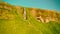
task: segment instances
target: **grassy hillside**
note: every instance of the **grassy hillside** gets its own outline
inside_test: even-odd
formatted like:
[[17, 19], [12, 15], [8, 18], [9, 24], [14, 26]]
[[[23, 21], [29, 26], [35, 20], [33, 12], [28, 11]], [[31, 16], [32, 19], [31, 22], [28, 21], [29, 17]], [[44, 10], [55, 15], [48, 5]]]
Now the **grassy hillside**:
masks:
[[[35, 19], [35, 17], [33, 17], [27, 9], [27, 15], [26, 16], [27, 16], [27, 19], [25, 21], [23, 17], [23, 8], [20, 7], [20, 9], [16, 9], [16, 7], [9, 4], [4, 4], [4, 3], [2, 3], [0, 4], [0, 34], [60, 34], [60, 22], [51, 21], [49, 23], [42, 23], [42, 22], [37, 21], [37, 19]], [[22, 12], [20, 12], [18, 10], [22, 11]], [[20, 9], [21, 9], [21, 10]], [[59, 18], [60, 18], [60, 17]]]

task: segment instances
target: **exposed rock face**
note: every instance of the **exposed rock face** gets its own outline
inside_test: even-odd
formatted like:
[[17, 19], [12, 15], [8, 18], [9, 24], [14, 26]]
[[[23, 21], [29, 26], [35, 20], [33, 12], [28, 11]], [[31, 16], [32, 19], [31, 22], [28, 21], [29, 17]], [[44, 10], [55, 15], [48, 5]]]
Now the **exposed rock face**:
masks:
[[44, 22], [55, 21], [59, 21], [60, 19], [59, 20], [60, 17], [59, 18], [57, 14], [59, 14], [60, 15], [60, 12], [58, 12], [51, 10], [46, 10], [40, 9], [30, 8], [28, 9], [30, 13], [30, 14], [36, 18], [36, 19], [41, 21]]
[[16, 16], [12, 13], [9, 13], [15, 9], [14, 7], [6, 3], [0, 3], [0, 19], [12, 19]]
[[38, 9], [34, 8], [26, 8], [19, 6], [13, 6], [7, 3], [0, 3], [0, 19], [11, 19], [15, 18], [15, 17], [14, 13], [10, 13], [10, 11], [15, 12], [16, 10], [17, 14], [21, 15], [20, 14], [22, 15], [24, 19], [27, 19], [26, 11], [28, 10], [30, 12], [30, 16], [31, 15], [36, 19], [42, 22], [43, 22], [56, 21], [60, 21], [60, 12], [58, 12], [51, 10]]

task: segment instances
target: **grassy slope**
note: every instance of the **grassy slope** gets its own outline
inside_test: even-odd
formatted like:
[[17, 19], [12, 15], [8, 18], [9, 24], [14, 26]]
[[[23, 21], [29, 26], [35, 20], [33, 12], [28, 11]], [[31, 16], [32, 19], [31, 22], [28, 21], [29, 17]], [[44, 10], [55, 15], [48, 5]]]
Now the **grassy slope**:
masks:
[[[60, 24], [60, 23], [48, 22], [50, 23], [43, 23], [39, 22], [32, 17], [27, 10], [27, 20], [24, 20], [22, 15], [21, 14], [19, 15], [14, 9], [13, 15], [14, 13], [15, 17], [14, 19], [0, 19], [0, 34], [60, 34], [60, 26], [59, 28]], [[12, 13], [12, 12], [11, 11], [11, 13]]]

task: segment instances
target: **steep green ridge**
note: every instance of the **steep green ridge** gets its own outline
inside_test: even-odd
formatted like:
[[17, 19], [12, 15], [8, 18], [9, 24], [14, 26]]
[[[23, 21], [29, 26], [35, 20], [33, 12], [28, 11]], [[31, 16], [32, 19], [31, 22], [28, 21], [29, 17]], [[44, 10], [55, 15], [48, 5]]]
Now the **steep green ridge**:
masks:
[[[11, 7], [11, 11], [8, 7], [6, 8], [3, 7], [2, 9], [0, 5], [0, 34], [60, 34], [60, 23], [59, 22], [55, 22], [43, 23], [38, 21], [30, 14], [29, 13], [28, 9], [27, 12], [27, 20], [24, 20], [23, 15], [22, 17], [23, 13], [22, 15], [23, 11], [22, 13], [17, 11], [16, 7], [8, 4], [5, 4], [5, 6], [7, 6]], [[3, 5], [3, 4], [2, 3], [2, 5]], [[8, 9], [7, 10], [7, 8], [8, 8]], [[23, 8], [22, 7], [22, 9], [23, 9]]]

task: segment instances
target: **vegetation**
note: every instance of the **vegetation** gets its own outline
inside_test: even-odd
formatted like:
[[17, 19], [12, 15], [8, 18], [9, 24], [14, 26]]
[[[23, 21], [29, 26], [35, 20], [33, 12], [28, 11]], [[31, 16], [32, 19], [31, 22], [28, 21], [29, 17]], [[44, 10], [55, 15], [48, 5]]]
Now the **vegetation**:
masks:
[[[26, 9], [27, 11], [27, 19], [25, 21], [24, 19], [22, 15], [24, 15], [22, 13], [24, 12], [18, 12], [16, 8], [14, 6], [13, 9], [10, 5], [9, 8], [10, 6], [12, 10], [7, 9], [3, 7], [2, 9], [0, 6], [0, 34], [60, 34], [60, 23], [59, 22], [51, 21], [47, 23], [43, 23], [36, 20], [30, 13], [28, 9]], [[23, 7], [21, 10], [23, 11]], [[7, 5], [8, 5], [8, 4], [7, 3]], [[5, 4], [5, 6], [6, 6], [6, 5]]]

